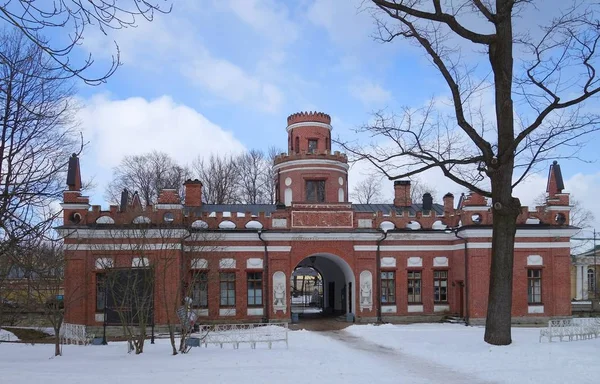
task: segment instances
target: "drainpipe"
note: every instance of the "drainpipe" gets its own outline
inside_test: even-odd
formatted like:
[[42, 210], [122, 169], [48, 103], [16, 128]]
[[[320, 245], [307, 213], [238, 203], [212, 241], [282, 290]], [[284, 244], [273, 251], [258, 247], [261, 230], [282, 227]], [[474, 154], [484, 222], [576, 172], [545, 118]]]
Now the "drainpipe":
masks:
[[262, 296], [263, 300], [264, 310], [262, 322], [267, 324], [269, 321], [269, 297], [270, 299], [269, 289], [268, 254], [267, 243], [262, 237], [262, 229], [258, 229], [257, 233], [260, 240], [263, 244], [264, 249], [263, 266], [263, 272], [264, 276], [263, 280], [265, 289], [265, 291]]
[[381, 264], [380, 249], [380, 245], [387, 237], [387, 230], [382, 230], [384, 236], [377, 240], [376, 261], [376, 270], [377, 294], [376, 300], [377, 304], [377, 323], [382, 323], [381, 308]]
[[468, 326], [469, 324], [469, 293], [468, 274], [469, 270], [468, 265], [469, 267], [468, 248], [468, 239], [459, 235], [458, 233], [458, 229], [454, 229], [453, 232], [457, 238], [462, 240], [464, 244], [464, 261], [465, 259], [464, 267], [465, 279], [464, 277], [465, 293], [465, 325]]

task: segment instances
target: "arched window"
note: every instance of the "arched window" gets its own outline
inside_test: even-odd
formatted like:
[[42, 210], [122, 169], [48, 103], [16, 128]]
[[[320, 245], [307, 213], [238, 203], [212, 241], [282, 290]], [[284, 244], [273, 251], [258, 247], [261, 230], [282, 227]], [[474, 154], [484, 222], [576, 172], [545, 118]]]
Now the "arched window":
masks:
[[587, 270], [588, 292], [594, 292], [595, 290], [595, 285], [596, 281], [595, 276], [595, 272], [593, 268], [590, 268]]
[[295, 152], [298, 153], [299, 153], [299, 139], [298, 135], [295, 139], [295, 145], [294, 143]]

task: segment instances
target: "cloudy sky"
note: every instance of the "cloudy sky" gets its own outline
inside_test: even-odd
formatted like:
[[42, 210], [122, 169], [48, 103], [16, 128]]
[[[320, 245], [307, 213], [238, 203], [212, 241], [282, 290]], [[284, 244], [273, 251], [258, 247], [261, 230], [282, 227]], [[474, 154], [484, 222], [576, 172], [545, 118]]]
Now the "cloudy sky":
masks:
[[[351, 140], [353, 129], [369, 121], [372, 112], [381, 109], [396, 111], [405, 106], [415, 108], [425, 106], [431, 98], [444, 99], [448, 93], [442, 79], [417, 47], [401, 39], [387, 45], [374, 40], [375, 27], [369, 14], [360, 8], [361, 0], [310, 0], [288, 1], [266, 0], [176, 0], [171, 14], [157, 16], [152, 23], [140, 22], [138, 28], [112, 32], [108, 37], [90, 29], [80, 50], [82, 54], [92, 53], [96, 61], [95, 68], [101, 70], [107, 67], [116, 40], [120, 48], [123, 65], [106, 84], [95, 87], [81, 86], [79, 95], [84, 106], [80, 114], [81, 126], [89, 145], [82, 159], [83, 179], [94, 179], [97, 188], [91, 194], [93, 203], [105, 205], [103, 193], [113, 169], [124, 155], [144, 153], [154, 149], [166, 152], [182, 163], [187, 163], [198, 155], [205, 156], [215, 153], [238, 152], [251, 148], [266, 149], [271, 146], [286, 148], [286, 117], [292, 113], [305, 110], [323, 111], [333, 116], [334, 136]], [[578, 155], [589, 162], [560, 160], [567, 190], [597, 214], [596, 228], [600, 229], [600, 155], [591, 143]], [[547, 165], [533, 175], [514, 192], [526, 205], [545, 190], [547, 170]], [[435, 186], [439, 197], [447, 192], [459, 193], [463, 190], [433, 172], [422, 177], [429, 184]], [[369, 171], [366, 165], [358, 164], [351, 169], [350, 188]], [[547, 9], [537, 10], [521, 15], [519, 22], [532, 26]], [[556, 3], [551, 9], [559, 9], [560, 1], [552, 0], [542, 4]], [[600, 135], [589, 136], [589, 143], [598, 142]], [[391, 200], [392, 187], [385, 190]]]

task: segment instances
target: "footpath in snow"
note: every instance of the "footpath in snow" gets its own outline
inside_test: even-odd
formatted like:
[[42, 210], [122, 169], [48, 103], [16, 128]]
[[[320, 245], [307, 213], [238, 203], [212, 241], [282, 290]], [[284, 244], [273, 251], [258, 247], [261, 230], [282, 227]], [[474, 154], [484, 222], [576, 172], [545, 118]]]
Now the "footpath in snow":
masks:
[[258, 345], [256, 351], [243, 344], [238, 350], [228, 347], [193, 348], [189, 355], [170, 356], [169, 340], [158, 340], [156, 345], [147, 344], [142, 355], [127, 354], [125, 342], [113, 342], [106, 346], [64, 346], [64, 356], [53, 358], [53, 345], [36, 345], [0, 343], [0, 383], [21, 383], [42, 382], [46, 384], [85, 383], [198, 383], [314, 383], [321, 382], [347, 384], [370, 383], [567, 383], [597, 383], [600, 372], [598, 361], [600, 339], [572, 342], [538, 343], [539, 328], [513, 328], [513, 345], [505, 347], [492, 347], [482, 342], [483, 328], [446, 324], [397, 325], [355, 325], [340, 331], [324, 332], [292, 331], [289, 335], [289, 349], [282, 343], [269, 350], [266, 345]]

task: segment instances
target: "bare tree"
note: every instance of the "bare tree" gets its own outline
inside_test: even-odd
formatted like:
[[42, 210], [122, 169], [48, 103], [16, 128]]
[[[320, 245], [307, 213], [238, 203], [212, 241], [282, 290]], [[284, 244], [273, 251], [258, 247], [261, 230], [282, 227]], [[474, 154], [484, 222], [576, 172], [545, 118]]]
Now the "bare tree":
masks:
[[351, 194], [351, 198], [355, 199], [359, 204], [366, 204], [383, 203], [383, 197], [381, 193], [382, 189], [382, 176], [377, 174], [370, 174], [369, 176], [355, 185], [353, 189]]
[[[506, 0], [487, 1], [479, 0], [444, 1], [440, 0], [372, 0], [366, 7], [371, 11], [377, 26], [377, 38], [386, 43], [398, 38], [407, 38], [421, 48], [448, 87], [452, 107], [450, 112], [433, 102], [421, 109], [405, 109], [400, 116], [381, 112], [375, 114], [373, 123], [363, 128], [369, 134], [387, 139], [385, 144], [363, 147], [348, 142], [342, 146], [357, 159], [366, 159], [392, 179], [409, 177], [433, 168], [440, 169], [446, 177], [462, 186], [491, 199], [493, 212], [492, 253], [486, 326], [484, 340], [490, 344], [506, 345], [511, 343], [511, 320], [514, 242], [516, 231], [516, 220], [521, 211], [520, 200], [513, 196], [513, 189], [530, 171], [550, 158], [574, 156], [585, 134], [598, 130], [600, 117], [582, 104], [600, 91], [596, 67], [598, 60], [597, 44], [600, 39], [597, 2], [575, 2], [547, 24], [533, 33], [515, 34], [513, 24], [519, 12], [525, 12], [533, 6], [534, 1]], [[481, 101], [489, 90], [493, 93], [493, 117], [487, 115]], [[575, 150], [567, 155], [556, 153], [559, 147]]]
[[411, 201], [416, 202], [422, 201], [423, 196], [426, 192], [430, 194], [435, 202], [437, 196], [437, 192], [434, 187], [430, 185], [418, 178], [413, 178], [411, 181], [411, 192], [410, 190], [411, 197]]
[[[94, 62], [91, 54], [78, 65], [73, 54], [73, 49], [82, 43], [84, 38], [84, 32], [88, 26], [97, 27], [104, 35], [109, 30], [120, 29], [137, 26], [136, 21], [141, 18], [152, 22], [155, 12], [164, 13], [171, 11], [170, 6], [162, 6], [160, 1], [133, 0], [127, 1], [94, 1], [64, 0], [42, 1], [20, 0], [9, 0], [0, 4], [0, 19], [17, 29], [22, 37], [27, 39], [45, 55], [47, 67], [61, 69], [63, 77], [77, 77], [92, 85], [96, 85], [103, 82], [114, 73], [120, 64], [119, 57], [119, 46], [115, 43], [116, 51], [108, 70], [102, 75], [98, 76], [88, 75]], [[61, 39], [55, 44], [50, 40], [39, 35], [44, 34], [66, 37], [66, 41]]]
[[205, 203], [210, 204], [229, 204], [239, 202], [239, 197], [237, 193], [237, 186], [239, 173], [234, 156], [225, 156], [211, 155], [207, 160], [200, 157], [196, 158], [191, 166], [194, 173], [203, 183], [203, 192], [202, 196]]
[[267, 169], [266, 160], [263, 152], [258, 150], [251, 150], [240, 155], [236, 160], [239, 173], [239, 199], [241, 203], [252, 204], [256, 204], [263, 203], [268, 197], [269, 192], [265, 183], [266, 179], [265, 172]]
[[267, 152], [268, 161], [265, 165], [266, 169], [263, 175], [265, 188], [268, 192], [268, 199], [266, 199], [265, 203], [274, 204], [276, 196], [275, 195], [277, 176], [276, 172], [273, 166], [274, 164], [275, 157], [284, 151], [274, 146], [270, 146]]
[[163, 152], [153, 151], [145, 154], [125, 156], [119, 165], [113, 169], [113, 178], [107, 187], [105, 192], [105, 196], [112, 204], [119, 204], [122, 191], [126, 189], [129, 191], [137, 191], [144, 205], [152, 205], [156, 203], [161, 190], [168, 188], [178, 189], [179, 196], [183, 196], [183, 183], [188, 177], [190, 171], [186, 168], [181, 166], [167, 154]]
[[242, 203], [251, 204], [273, 204], [275, 197], [275, 186], [276, 176], [273, 169], [273, 162], [275, 157], [281, 152], [274, 147], [270, 147], [266, 155], [262, 151], [254, 149], [242, 154], [236, 159], [237, 161], [239, 176], [239, 187], [237, 200]]
[[19, 246], [21, 241], [47, 232], [60, 211], [52, 208], [52, 202], [58, 201], [64, 189], [63, 183], [69, 157], [72, 152], [80, 152], [83, 144], [78, 142], [73, 117], [76, 106], [73, 102], [73, 87], [60, 71], [51, 69], [42, 49], [16, 31], [2, 31], [0, 35], [0, 237], [0, 258], [4, 255], [6, 250]]

